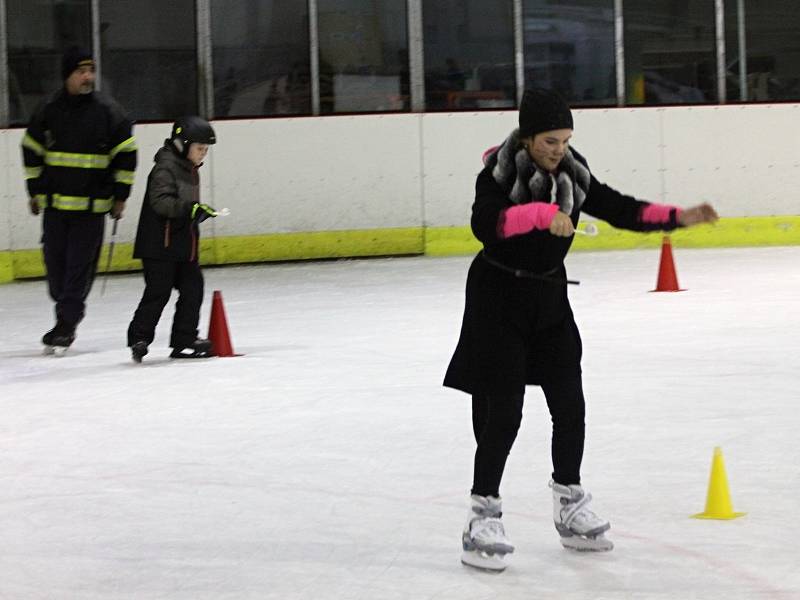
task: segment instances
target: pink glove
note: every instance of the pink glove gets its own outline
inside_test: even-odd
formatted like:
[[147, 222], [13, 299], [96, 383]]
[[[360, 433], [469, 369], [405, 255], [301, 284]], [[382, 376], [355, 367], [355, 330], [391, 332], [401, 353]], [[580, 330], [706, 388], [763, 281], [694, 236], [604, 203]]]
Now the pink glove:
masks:
[[681, 209], [675, 206], [659, 204], [649, 204], [642, 209], [639, 218], [642, 223], [653, 224], [666, 224], [670, 222], [670, 214], [672, 210], [676, 210], [676, 218], [680, 215]]
[[558, 205], [541, 202], [532, 202], [507, 208], [500, 213], [497, 226], [497, 235], [502, 239], [506, 239], [512, 236], [524, 234], [536, 229], [543, 230], [548, 230], [558, 209]]

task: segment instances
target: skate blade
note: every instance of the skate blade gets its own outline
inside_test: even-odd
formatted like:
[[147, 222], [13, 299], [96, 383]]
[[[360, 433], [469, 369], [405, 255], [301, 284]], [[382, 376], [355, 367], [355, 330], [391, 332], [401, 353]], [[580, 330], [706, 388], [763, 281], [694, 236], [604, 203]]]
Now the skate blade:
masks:
[[204, 359], [211, 358], [213, 355], [208, 352], [196, 353], [176, 353], [172, 352], [174, 353], [170, 353], [170, 358], [173, 359], [183, 360], [196, 359]]
[[508, 566], [505, 560], [505, 554], [489, 554], [485, 552], [477, 550], [464, 550], [461, 557], [461, 562], [466, 565], [475, 568], [487, 571], [496, 572], [501, 572]]
[[561, 537], [560, 540], [563, 547], [569, 549], [581, 552], [604, 552], [612, 550], [614, 546], [613, 542], [605, 537], [602, 533], [593, 537], [586, 537], [577, 535], [573, 535], [569, 537]]
[[55, 346], [53, 347], [52, 348], [52, 354], [57, 357], [63, 357], [67, 352], [69, 348], [70, 347], [59, 346]]
[[48, 356], [52, 355], [56, 352], [53, 346], [45, 346], [43, 350], [43, 355]]

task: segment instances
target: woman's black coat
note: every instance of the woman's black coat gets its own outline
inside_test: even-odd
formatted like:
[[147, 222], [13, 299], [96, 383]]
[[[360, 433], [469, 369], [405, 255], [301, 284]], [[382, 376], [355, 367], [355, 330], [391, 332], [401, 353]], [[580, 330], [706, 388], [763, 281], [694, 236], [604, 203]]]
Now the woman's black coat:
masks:
[[[485, 248], [473, 259], [467, 278], [465, 307], [459, 341], [446, 373], [444, 385], [472, 394], [492, 395], [522, 394], [527, 383], [536, 385], [580, 376], [582, 348], [581, 340], [567, 295], [566, 272], [563, 262], [574, 237], [557, 237], [542, 229], [505, 239], [498, 237], [497, 224], [501, 211], [513, 205], [487, 166], [478, 176], [471, 222], [473, 233]], [[645, 231], [656, 229], [668, 230], [677, 227], [676, 211], [672, 211], [669, 223], [657, 226], [641, 221], [641, 210], [650, 204], [622, 194], [598, 181], [592, 175], [590, 187], [583, 205], [575, 208], [570, 216], [576, 227], [582, 211], [622, 229]], [[491, 263], [549, 277], [550, 281], [518, 276]], [[585, 164], [585, 160], [573, 150], [575, 157]]]

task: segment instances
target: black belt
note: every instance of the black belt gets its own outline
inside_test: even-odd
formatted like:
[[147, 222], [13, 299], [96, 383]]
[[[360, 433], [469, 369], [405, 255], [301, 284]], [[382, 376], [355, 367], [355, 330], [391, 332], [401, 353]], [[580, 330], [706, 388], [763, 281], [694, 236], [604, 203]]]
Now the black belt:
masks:
[[566, 284], [579, 285], [581, 281], [567, 279], [559, 277], [552, 277], [551, 274], [557, 271], [558, 267], [544, 273], [536, 273], [528, 270], [512, 268], [500, 262], [495, 260], [488, 255], [484, 248], [479, 255], [489, 264], [503, 271], [511, 274], [518, 278], [534, 279], [556, 284]]

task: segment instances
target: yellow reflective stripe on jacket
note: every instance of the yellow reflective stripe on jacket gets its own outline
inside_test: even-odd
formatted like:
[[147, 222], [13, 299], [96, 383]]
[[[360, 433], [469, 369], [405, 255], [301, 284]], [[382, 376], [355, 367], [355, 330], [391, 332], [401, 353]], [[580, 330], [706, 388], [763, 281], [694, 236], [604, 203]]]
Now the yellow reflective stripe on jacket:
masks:
[[106, 198], [104, 199], [95, 199], [93, 206], [93, 213], [105, 213], [110, 211], [112, 207], [113, 203], [113, 198]]
[[120, 183], [132, 185], [134, 182], [134, 171], [118, 170], [114, 170], [114, 177], [115, 181]]
[[135, 138], [133, 136], [122, 142], [113, 148], [109, 153], [110, 158], [113, 159], [118, 153], [123, 152], [128, 152], [138, 150], [135, 142]]
[[[90, 197], [82, 197], [66, 196], [58, 194], [53, 194], [51, 207], [59, 210], [70, 211], [84, 211], [88, 209]], [[104, 213], [110, 211], [113, 202], [111, 198], [95, 198], [93, 203], [92, 212], [97, 213]]]
[[47, 151], [44, 158], [46, 165], [51, 166], [60, 167], [94, 169], [104, 169], [108, 167], [110, 163], [109, 156], [105, 155], [59, 152], [53, 152]]
[[31, 134], [26, 133], [23, 138], [22, 143], [22, 147], [27, 148], [39, 156], [43, 156], [46, 152], [45, 148], [30, 135]]
[[37, 167], [25, 167], [25, 176], [26, 180], [29, 179], [34, 179], [40, 177], [43, 171], [43, 167], [39, 166]]

